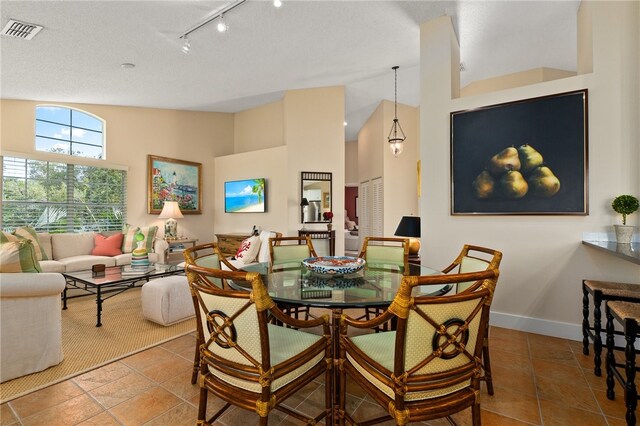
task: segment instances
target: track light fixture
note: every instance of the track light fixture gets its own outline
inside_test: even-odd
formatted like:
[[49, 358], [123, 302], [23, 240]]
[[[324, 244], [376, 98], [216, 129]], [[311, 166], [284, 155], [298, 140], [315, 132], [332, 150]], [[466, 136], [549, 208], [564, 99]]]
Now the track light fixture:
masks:
[[[210, 23], [217, 20], [216, 29], [222, 33], [228, 31], [229, 26], [225, 20], [224, 15], [247, 1], [248, 0], [236, 0], [214, 11], [202, 22], [192, 27], [181, 35], [179, 38], [183, 40], [183, 44], [181, 48], [182, 52], [189, 53], [191, 46], [189, 36], [196, 31]], [[282, 7], [283, 1], [281, 0], [273, 0], [273, 6], [277, 8]]]
[[181, 50], [184, 54], [188, 54], [190, 51], [191, 45], [188, 36], [184, 36], [184, 42], [182, 47]]
[[217, 30], [222, 33], [226, 32], [228, 30], [228, 26], [224, 19], [224, 14], [221, 14], [218, 21], [217, 26]]

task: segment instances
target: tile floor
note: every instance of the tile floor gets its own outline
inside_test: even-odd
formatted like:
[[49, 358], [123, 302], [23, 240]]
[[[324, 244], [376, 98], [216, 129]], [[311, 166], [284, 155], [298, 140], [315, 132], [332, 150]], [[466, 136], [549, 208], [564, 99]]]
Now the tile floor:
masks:
[[[58, 384], [0, 405], [0, 425], [194, 425], [197, 418], [198, 388], [190, 382], [195, 336], [187, 335]], [[499, 328], [491, 328], [491, 356], [494, 376], [495, 396], [489, 396], [483, 391], [482, 403], [483, 425], [624, 425], [624, 406], [619, 385], [616, 401], [609, 401], [605, 396], [606, 381], [593, 375], [591, 358], [582, 354], [582, 343]], [[324, 394], [321, 382], [309, 386], [289, 400], [289, 404], [301, 411], [318, 412]], [[357, 387], [349, 386], [349, 409], [359, 419], [383, 412]], [[216, 422], [224, 426], [256, 424], [256, 415], [233, 407]], [[269, 425], [293, 425], [296, 421], [276, 411], [271, 416]], [[454, 416], [460, 425], [470, 424], [470, 413], [464, 412]], [[210, 396], [210, 408], [220, 407], [220, 401]], [[444, 425], [447, 421], [439, 420], [427, 424]]]

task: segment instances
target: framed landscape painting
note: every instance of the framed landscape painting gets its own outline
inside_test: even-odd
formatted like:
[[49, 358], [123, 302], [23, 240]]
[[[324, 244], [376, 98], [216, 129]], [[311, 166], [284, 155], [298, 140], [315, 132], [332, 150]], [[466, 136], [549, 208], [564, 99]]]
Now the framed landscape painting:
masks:
[[165, 201], [177, 201], [183, 214], [201, 214], [202, 198], [201, 169], [202, 165], [198, 163], [162, 157], [148, 155], [148, 214], [159, 214], [162, 210]]
[[588, 154], [587, 89], [575, 91], [455, 112], [450, 114], [451, 147], [451, 215], [588, 215], [588, 183], [587, 164]]

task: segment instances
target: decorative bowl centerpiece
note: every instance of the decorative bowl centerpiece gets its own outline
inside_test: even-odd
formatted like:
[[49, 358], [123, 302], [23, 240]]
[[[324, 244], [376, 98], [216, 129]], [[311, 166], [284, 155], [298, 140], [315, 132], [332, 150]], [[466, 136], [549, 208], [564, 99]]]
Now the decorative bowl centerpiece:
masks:
[[365, 260], [360, 258], [343, 256], [326, 256], [322, 257], [316, 257], [304, 259], [302, 262], [307, 269], [315, 273], [325, 275], [338, 276], [355, 273], [361, 270], [365, 265]]

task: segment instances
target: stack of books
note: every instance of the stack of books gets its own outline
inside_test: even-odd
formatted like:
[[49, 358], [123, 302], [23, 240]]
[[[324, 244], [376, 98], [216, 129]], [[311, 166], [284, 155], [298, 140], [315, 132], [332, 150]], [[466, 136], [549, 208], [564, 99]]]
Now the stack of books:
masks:
[[121, 276], [136, 275], [143, 275], [155, 270], [155, 266], [151, 265], [149, 265], [142, 267], [134, 267], [127, 265], [122, 268]]

